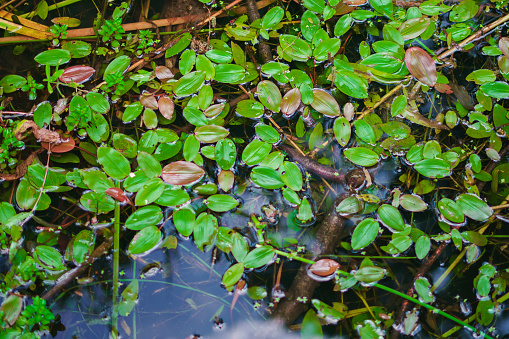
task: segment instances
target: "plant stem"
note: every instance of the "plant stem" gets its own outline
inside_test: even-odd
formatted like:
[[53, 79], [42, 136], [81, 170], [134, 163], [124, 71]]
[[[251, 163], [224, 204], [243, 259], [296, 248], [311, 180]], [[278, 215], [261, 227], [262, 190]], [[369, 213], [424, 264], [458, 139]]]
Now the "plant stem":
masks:
[[[79, 2], [82, 0], [66, 0], [61, 2], [48, 6], [48, 11], [50, 11], [59, 8], [64, 7], [77, 2]], [[25, 18], [33, 16], [38, 13], [35, 11], [33, 11], [28, 13], [20, 15], [20, 17]]]
[[[117, 327], [118, 323], [118, 307], [119, 273], [119, 259], [120, 249], [119, 245], [120, 231], [120, 203], [117, 199], [115, 203], [114, 218], [114, 230], [113, 269], [113, 304], [112, 327], [112, 335], [114, 338], [118, 337], [118, 331]], [[116, 180], [116, 187], [120, 189], [120, 182]]]

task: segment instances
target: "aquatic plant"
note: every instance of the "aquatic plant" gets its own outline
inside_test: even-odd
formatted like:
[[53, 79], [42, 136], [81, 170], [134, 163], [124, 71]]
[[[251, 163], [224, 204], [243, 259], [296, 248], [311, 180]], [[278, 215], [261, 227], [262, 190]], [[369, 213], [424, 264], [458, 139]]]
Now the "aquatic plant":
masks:
[[[458, 3], [435, 0], [413, 3], [384, 0], [306, 0], [271, 5], [261, 17], [252, 0], [242, 14], [237, 0], [199, 18], [193, 27], [170, 33], [164, 42], [157, 26], [171, 24], [171, 19], [123, 25], [131, 7], [127, 2], [109, 11], [106, 3], [91, 29], [96, 45], [74, 35], [72, 18], [53, 18], [55, 25], [47, 29], [19, 13], [2, 27], [52, 44], [32, 59], [41, 69], [0, 78], [2, 96], [0, 174], [4, 190], [0, 197], [0, 242], [3, 254], [1, 324], [12, 335], [38, 336], [43, 331], [56, 332], [57, 324], [45, 301], [67, 297], [65, 290], [75, 279], [89, 287], [105, 280], [111, 283], [109, 325], [114, 338], [127, 328], [123, 317], [132, 317], [136, 335], [136, 308], [142, 283], [162, 269], [151, 253], [185, 251], [191, 238], [195, 248], [214, 257], [211, 263], [202, 262], [233, 297], [228, 303], [222, 296], [213, 296], [222, 307], [209, 317], [221, 328], [224, 305], [230, 306], [230, 320], [245, 288], [258, 313], [262, 304], [289, 327], [302, 315], [301, 336], [321, 336], [339, 322], [347, 333], [365, 338], [416, 334], [422, 330], [444, 337], [462, 329], [488, 338], [498, 335], [496, 325], [507, 297], [507, 264], [493, 258], [504, 254], [509, 193], [506, 156], [509, 115], [504, 105], [509, 96], [509, 42], [504, 25], [509, 19], [506, 1], [467, 0]], [[444, 281], [465, 274], [463, 281], [476, 294], [453, 298], [436, 293]], [[122, 278], [121, 256], [133, 260], [132, 277]], [[93, 270], [111, 249], [113, 270]], [[51, 8], [41, 0], [34, 11], [44, 20]], [[5, 37], [0, 42], [25, 43], [22, 38]], [[447, 268], [442, 273], [429, 274], [440, 262]], [[290, 275], [296, 261], [303, 262], [294, 278]], [[474, 316], [464, 319], [471, 305], [475, 304]], [[219, 16], [238, 13], [229, 23]], [[222, 262], [227, 264], [220, 273], [213, 266]], [[33, 305], [24, 306], [23, 298], [31, 296]], [[380, 290], [396, 298], [390, 304]], [[139, 273], [135, 261], [147, 264]], [[32, 108], [25, 100], [41, 100]], [[55, 283], [46, 291], [42, 281]], [[140, 30], [135, 37], [125, 30]]]

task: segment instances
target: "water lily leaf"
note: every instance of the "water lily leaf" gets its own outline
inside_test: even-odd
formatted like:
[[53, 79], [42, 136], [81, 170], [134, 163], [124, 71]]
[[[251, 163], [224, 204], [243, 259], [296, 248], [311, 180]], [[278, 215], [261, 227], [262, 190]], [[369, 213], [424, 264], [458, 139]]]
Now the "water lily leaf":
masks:
[[262, 19], [261, 26], [264, 29], [271, 29], [279, 23], [282, 19], [284, 15], [284, 11], [282, 7], [277, 6], [272, 8], [266, 13]]
[[275, 256], [274, 249], [270, 246], [261, 246], [254, 249], [248, 253], [244, 261], [245, 268], [256, 268], [264, 266], [270, 262]]
[[303, 6], [310, 10], [314, 12], [321, 13], [324, 11], [325, 7], [325, 1], [323, 0], [304, 0], [303, 2]]
[[469, 74], [466, 78], [467, 81], [473, 81], [478, 85], [482, 85], [486, 83], [490, 83], [495, 82], [496, 78], [496, 77], [495, 73], [491, 70], [485, 69], [478, 69], [480, 70], [476, 70]]
[[83, 208], [88, 211], [93, 212], [98, 214], [107, 213], [113, 210], [115, 206], [115, 201], [109, 196], [105, 193], [98, 193], [90, 191], [85, 193], [80, 197], [80, 202]]
[[204, 112], [204, 115], [208, 118], [214, 118], [216, 117], [224, 111], [227, 106], [225, 105], [227, 104], [221, 103], [223, 104], [218, 104], [212, 105], [206, 108]]
[[174, 94], [179, 97], [185, 97], [190, 95], [198, 91], [198, 90], [202, 85], [205, 79], [205, 71], [195, 71], [187, 74], [180, 78], [175, 85]]
[[201, 142], [206, 143], [215, 143], [229, 135], [229, 131], [225, 128], [221, 126], [211, 125], [207, 125], [205, 126], [200, 126], [195, 129], [195, 134], [196, 138]]
[[349, 215], [355, 214], [361, 211], [363, 207], [363, 203], [355, 196], [351, 196], [343, 200], [337, 205], [336, 210], [339, 213], [344, 216]]
[[107, 75], [114, 74], [120, 72], [120, 73], [124, 73], [130, 65], [131, 61], [129, 57], [125, 55], [123, 55], [114, 59], [109, 63], [104, 72], [103, 77], [104, 79]]
[[40, 53], [33, 58], [37, 63], [50, 66], [58, 66], [69, 62], [71, 58], [71, 55], [69, 51], [64, 49], [50, 49], [52, 50], [47, 50]]
[[110, 105], [108, 99], [103, 95], [99, 93], [94, 92], [90, 92], [86, 95], [86, 99], [90, 106], [93, 110], [99, 113], [105, 114], [106, 113], [110, 110]]
[[280, 35], [280, 45], [278, 48], [278, 52], [284, 59], [288, 61], [292, 61], [292, 60], [305, 62], [312, 56], [312, 51], [310, 45], [305, 41], [301, 39], [294, 35]]
[[433, 295], [430, 290], [431, 285], [426, 277], [420, 277], [415, 281], [414, 286], [416, 291], [420, 297], [421, 298], [422, 298], [425, 303], [431, 303], [435, 300], [434, 299]]
[[142, 112], [144, 107], [142, 106], [140, 102], [136, 102], [125, 106], [126, 108], [122, 116], [122, 121], [125, 122], [130, 122], [137, 118], [141, 113]]
[[372, 218], [366, 218], [358, 224], [355, 228], [354, 232], [353, 232], [351, 241], [352, 249], [359, 250], [367, 246], [373, 242], [377, 236], [379, 232], [379, 222]]
[[281, 112], [285, 118], [290, 118], [297, 110], [300, 106], [301, 102], [301, 94], [298, 88], [294, 88], [292, 89], [286, 93], [282, 99], [281, 108]]
[[128, 176], [130, 172], [130, 164], [128, 160], [121, 153], [114, 149], [110, 147], [99, 147], [97, 151], [98, 161], [103, 167], [105, 172], [113, 179], [122, 180]]
[[140, 152], [137, 158], [138, 164], [140, 168], [145, 174], [148, 178], [152, 178], [161, 176], [162, 172], [161, 164], [160, 163], [155, 157], [150, 154], [146, 152]]
[[228, 269], [224, 274], [222, 278], [222, 282], [225, 287], [227, 288], [232, 286], [236, 284], [241, 278], [244, 272], [244, 264], [240, 262], [235, 264], [228, 268]]
[[267, 157], [270, 152], [272, 148], [272, 144], [258, 140], [259, 139], [255, 139], [247, 145], [244, 150], [242, 154], [242, 160], [249, 166], [255, 165], [257, 164]]
[[73, 256], [74, 260], [77, 264], [81, 264], [85, 262], [90, 254], [93, 250], [95, 241], [95, 234], [90, 230], [83, 230], [78, 233], [74, 239], [73, 244]]
[[316, 275], [323, 277], [325, 277], [329, 276], [333, 274], [340, 268], [340, 264], [334, 260], [330, 259], [320, 259], [313, 264], [309, 267], [309, 271]]
[[223, 194], [218, 194], [208, 197], [204, 202], [207, 207], [213, 211], [218, 212], [225, 212], [230, 210], [238, 206], [239, 202], [238, 200], [231, 196]]
[[425, 258], [428, 254], [431, 248], [431, 241], [429, 237], [430, 236], [424, 235], [418, 238], [415, 244], [415, 250], [417, 258], [421, 259], [421, 260]]
[[266, 290], [263, 287], [259, 286], [252, 286], [248, 288], [247, 292], [247, 296], [252, 299], [255, 300], [260, 300], [265, 298], [268, 294]]
[[246, 70], [242, 66], [231, 64], [218, 64], [214, 66], [215, 72], [214, 80], [221, 83], [227, 83], [229, 84], [236, 83], [243, 80], [246, 75]]
[[456, 198], [456, 202], [462, 210], [463, 214], [472, 219], [479, 221], [483, 221], [489, 218], [493, 213], [492, 209], [482, 200], [476, 196], [472, 194], [461, 194]]
[[309, 309], [304, 316], [301, 328], [301, 338], [323, 338], [323, 332], [319, 318], [317, 317], [316, 313], [313, 309]]
[[474, 0], [465, 0], [454, 6], [449, 15], [449, 20], [453, 22], [463, 22], [472, 18], [478, 13], [479, 7]]
[[218, 185], [224, 192], [228, 192], [232, 189], [235, 182], [235, 176], [233, 172], [229, 170], [223, 170], [219, 173], [218, 178]]
[[280, 176], [278, 172], [271, 168], [258, 166], [252, 169], [250, 176], [252, 181], [259, 186], [268, 189], [276, 189], [280, 188], [284, 186], [284, 182], [282, 181]]
[[451, 175], [452, 171], [450, 163], [444, 160], [440, 159], [425, 159], [416, 163], [414, 167], [416, 171], [425, 176], [431, 178], [443, 178]]
[[436, 204], [441, 214], [448, 220], [454, 223], [464, 223], [465, 217], [460, 206], [452, 200], [447, 198], [443, 198]]
[[228, 50], [213, 49], [208, 51], [207, 51], [205, 55], [213, 62], [222, 64], [226, 64], [230, 63], [233, 59], [233, 55], [232, 51]]
[[334, 130], [334, 135], [339, 144], [344, 147], [347, 145], [350, 139], [351, 135], [351, 129], [350, 125], [348, 121], [345, 117], [339, 117], [334, 121], [333, 132]]
[[173, 213], [173, 222], [177, 230], [182, 236], [186, 237], [190, 236], [193, 232], [196, 222], [196, 217], [195, 213], [192, 209], [188, 208], [182, 208]]
[[66, 41], [61, 41], [62, 47], [62, 49], [68, 50], [70, 53], [72, 58], [82, 58], [88, 56], [92, 51], [92, 45], [84, 41], [75, 40], [69, 41], [70, 40]]
[[[350, 28], [353, 22], [353, 19], [351, 15], [347, 14], [340, 17], [340, 18], [336, 23], [335, 27], [334, 28], [334, 35], [336, 36], [340, 36], [346, 33]], [[347, 1], [351, 1], [353, 0], [349, 0]], [[346, 3], [345, 1], [342, 2]]]
[[257, 119], [263, 116], [265, 107], [260, 102], [253, 100], [243, 100], [238, 103], [236, 108], [236, 112], [240, 115], [247, 118]]
[[128, 251], [130, 255], [138, 255], [147, 254], [151, 250], [157, 246], [161, 241], [161, 231], [155, 226], [149, 226], [144, 228], [137, 233], [131, 241], [128, 247]]
[[27, 80], [23, 77], [22, 76], [13, 74], [14, 75], [8, 75], [4, 77], [0, 80], [0, 85], [3, 89], [4, 93], [11, 93], [19, 89], [24, 86], [27, 82]]
[[291, 162], [285, 161], [279, 168], [279, 173], [282, 180], [289, 188], [295, 191], [300, 191], [303, 185], [303, 181], [302, 174], [298, 166]]
[[353, 147], [353, 148], [346, 149], [344, 153], [347, 159], [356, 164], [360, 166], [368, 167], [377, 164], [379, 160], [379, 155], [375, 152], [373, 150], [362, 147]]
[[65, 265], [63, 265], [63, 260], [62, 256], [59, 251], [50, 246], [42, 245], [38, 245], [33, 254], [35, 261], [45, 269], [53, 271], [60, 271], [65, 269]]
[[125, 223], [125, 227], [132, 230], [140, 230], [146, 227], [150, 226], [154, 226], [158, 224], [163, 220], [163, 216], [161, 208], [157, 206], [153, 205], [149, 205], [138, 209], [133, 213], [129, 216]]
[[135, 206], [144, 206], [149, 204], [153, 202], [159, 198], [162, 194], [165, 188], [163, 181], [159, 178], [152, 178], [145, 182], [138, 191], [135, 198]]
[[[112, 137], [112, 143], [114, 148], [128, 158], [133, 158], [137, 156], [137, 142], [132, 138], [124, 134], [119, 133], [115, 133]], [[79, 144], [82, 146], [82, 143]]]
[[365, 120], [356, 120], [354, 123], [355, 128], [355, 132], [357, 136], [358, 137], [365, 142], [369, 144], [373, 144], [376, 142], [376, 138], [374, 130], [372, 126]]
[[121, 316], [128, 316], [136, 304], [138, 297], [139, 287], [139, 283], [137, 279], [134, 279], [125, 289], [122, 293], [119, 302], [118, 307], [118, 311]]
[[199, 71], [204, 71], [205, 73], [205, 80], [209, 81], [210, 80], [214, 79], [215, 75], [215, 70], [214, 65], [206, 56], [202, 55], [198, 55], [196, 61], [196, 70]]
[[418, 80], [428, 86], [432, 87], [436, 84], [437, 80], [437, 75], [436, 66], [434, 61], [428, 53], [419, 47], [412, 47], [406, 50], [405, 57], [405, 63], [408, 69], [413, 76]]
[[217, 219], [213, 216], [206, 213], [202, 213], [197, 217], [194, 232], [194, 239], [196, 244], [201, 251], [203, 251], [203, 246], [211, 244], [216, 236], [218, 231], [218, 223]]
[[167, 207], [172, 206], [176, 206], [181, 205], [189, 201], [190, 197], [188, 193], [185, 190], [166, 184], [163, 192], [159, 198], [155, 202], [156, 204]]
[[[320, 20], [316, 14], [309, 10], [306, 10], [302, 15], [300, 24], [300, 28], [303, 36], [307, 41], [312, 41], [313, 38], [315, 34], [320, 28]], [[334, 34], [337, 35], [339, 34]]]
[[388, 204], [384, 204], [378, 208], [378, 215], [383, 224], [392, 230], [399, 231], [403, 231], [405, 228], [405, 224], [403, 219], [400, 213], [396, 208]]
[[353, 72], [344, 69], [340, 69], [336, 71], [335, 84], [339, 90], [349, 96], [360, 99], [363, 99], [368, 97], [367, 93], [368, 85], [367, 81], [359, 76]]
[[190, 45], [192, 39], [192, 35], [189, 33], [185, 33], [179, 37], [174, 43], [172, 40], [172, 46], [166, 50], [165, 54], [165, 58], [169, 58], [181, 52], [185, 49]]
[[192, 183], [201, 179], [205, 172], [202, 168], [193, 163], [188, 162], [184, 161], [178, 161], [170, 163], [163, 168], [162, 177], [164, 181], [172, 185], [187, 185]]
[[354, 273], [355, 280], [366, 283], [372, 283], [381, 280], [385, 275], [385, 271], [383, 268], [375, 266], [364, 266], [360, 268]]
[[8, 324], [15, 324], [23, 308], [23, 298], [15, 294], [11, 294], [6, 297], [2, 302], [0, 307], [0, 311], [3, 314], [2, 321]]
[[502, 82], [498, 81], [497, 82], [493, 82], [484, 84], [480, 87], [483, 93], [494, 98], [500, 99], [504, 99], [509, 98], [509, 86], [506, 82]]
[[79, 66], [74, 66], [66, 68], [63, 73], [59, 78], [60, 81], [67, 84], [73, 82], [78, 84], [82, 84], [91, 78], [95, 72], [95, 70], [93, 67], [82, 65], [77, 65]]
[[[425, 32], [431, 22], [431, 19], [426, 17], [421, 17], [417, 18], [413, 18], [406, 21], [400, 26], [399, 31], [404, 39], [407, 40], [415, 39]], [[420, 47], [415, 47], [418, 48]]]
[[339, 50], [341, 46], [341, 40], [336, 38], [329, 38], [322, 41], [315, 47], [313, 51], [313, 55], [317, 61], [323, 61], [328, 60], [330, 54], [331, 58], [333, 58]]
[[279, 133], [274, 127], [260, 123], [255, 126], [255, 130], [256, 134], [262, 141], [267, 142], [273, 144], [277, 143], [280, 139], [280, 137]]
[[406, 194], [401, 196], [399, 202], [401, 206], [402, 207], [407, 210], [413, 212], [418, 212], [426, 210], [428, 206], [427, 205], [420, 197], [416, 195]]
[[278, 113], [281, 108], [282, 97], [278, 87], [272, 82], [267, 80], [264, 80], [259, 83], [257, 87], [256, 93], [261, 103], [268, 109], [274, 112]]
[[310, 104], [315, 110], [327, 116], [331, 117], [340, 116], [341, 112], [340, 108], [336, 100], [327, 92], [323, 90], [319, 89], [313, 89], [314, 101]]
[[[225, 138], [226, 139], [219, 140], [216, 145], [214, 151], [214, 156], [217, 163], [223, 170], [229, 170], [234, 164], [236, 160], [237, 154], [235, 143], [231, 139]], [[202, 150], [203, 153], [203, 147]]]

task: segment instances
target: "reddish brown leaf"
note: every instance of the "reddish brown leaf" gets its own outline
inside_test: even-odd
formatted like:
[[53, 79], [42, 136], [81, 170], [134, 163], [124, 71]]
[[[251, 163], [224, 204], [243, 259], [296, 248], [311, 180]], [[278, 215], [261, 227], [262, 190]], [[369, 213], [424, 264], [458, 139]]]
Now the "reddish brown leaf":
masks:
[[140, 102], [143, 106], [151, 109], [156, 110], [158, 109], [158, 102], [156, 98], [151, 94], [147, 92], [144, 92], [140, 97]]
[[[70, 151], [74, 149], [75, 145], [75, 140], [69, 137], [70, 138], [64, 139], [63, 138], [61, 143], [57, 145], [51, 145], [51, 152], [54, 153], [65, 153]], [[46, 142], [41, 142], [41, 146], [45, 149], [50, 149], [50, 143]]]
[[406, 50], [405, 57], [405, 63], [408, 69], [413, 76], [418, 80], [427, 86], [432, 87], [436, 84], [437, 78], [437, 72], [435, 62], [428, 53], [419, 47], [412, 47]]
[[166, 165], [163, 169], [162, 177], [165, 182], [174, 185], [186, 185], [194, 182], [200, 179], [204, 175], [205, 171], [200, 167], [193, 163], [188, 162], [184, 161], [177, 161]]
[[316, 275], [320, 276], [325, 277], [329, 276], [336, 272], [337, 269], [339, 269], [340, 265], [335, 261], [331, 259], [321, 259], [311, 266], [309, 270]]
[[63, 73], [59, 78], [60, 81], [64, 83], [69, 83], [74, 82], [80, 84], [85, 82], [90, 79], [95, 72], [95, 69], [91, 67], [83, 65], [77, 65], [79, 66], [74, 66], [66, 68]]
[[281, 111], [285, 118], [289, 118], [290, 117], [295, 113], [300, 106], [301, 102], [301, 94], [298, 88], [294, 88], [287, 92], [284, 96], [282, 100], [281, 109]]
[[106, 190], [106, 194], [120, 202], [124, 203], [127, 202], [131, 202], [125, 194], [124, 191], [119, 188], [115, 187], [111, 187], [113, 188], [109, 188]]
[[437, 83], [435, 86], [435, 89], [441, 93], [450, 94], [454, 93], [453, 92], [452, 88], [447, 84], [441, 84]]
[[499, 45], [498, 43], [499, 48], [504, 55], [504, 56], [509, 58], [509, 38], [507, 37], [502, 37], [499, 41]]
[[161, 98], [160, 96], [158, 103], [158, 107], [160, 112], [163, 116], [164, 117], [169, 120], [172, 118], [174, 111], [174, 102], [167, 96], [162, 96]]
[[164, 66], [157, 66], [155, 72], [156, 77], [160, 80], [162, 81], [166, 81], [174, 78], [174, 75], [168, 67]]

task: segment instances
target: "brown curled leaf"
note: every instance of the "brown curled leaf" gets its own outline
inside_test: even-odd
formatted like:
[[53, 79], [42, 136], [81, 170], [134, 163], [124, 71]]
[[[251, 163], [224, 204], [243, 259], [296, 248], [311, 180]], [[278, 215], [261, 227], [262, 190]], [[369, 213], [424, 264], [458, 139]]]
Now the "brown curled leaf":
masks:
[[36, 138], [42, 142], [45, 142], [59, 144], [62, 142], [60, 135], [57, 132], [46, 129], [40, 128], [36, 123], [32, 121], [24, 120], [17, 127], [15, 132], [15, 136], [17, 140], [22, 140], [22, 134], [26, 132], [28, 129], [32, 129], [32, 132]]
[[41, 153], [41, 152], [45, 150], [43, 148], [39, 148], [39, 149], [30, 154], [24, 161], [18, 164], [16, 168], [15, 173], [0, 173], [0, 180], [11, 181], [17, 180], [26, 174], [29, 166], [30, 166], [37, 155]]
[[316, 275], [320, 276], [325, 277], [329, 276], [336, 272], [337, 268], [338, 270], [340, 266], [340, 264], [335, 261], [331, 259], [320, 259], [310, 267], [310, 271]]

